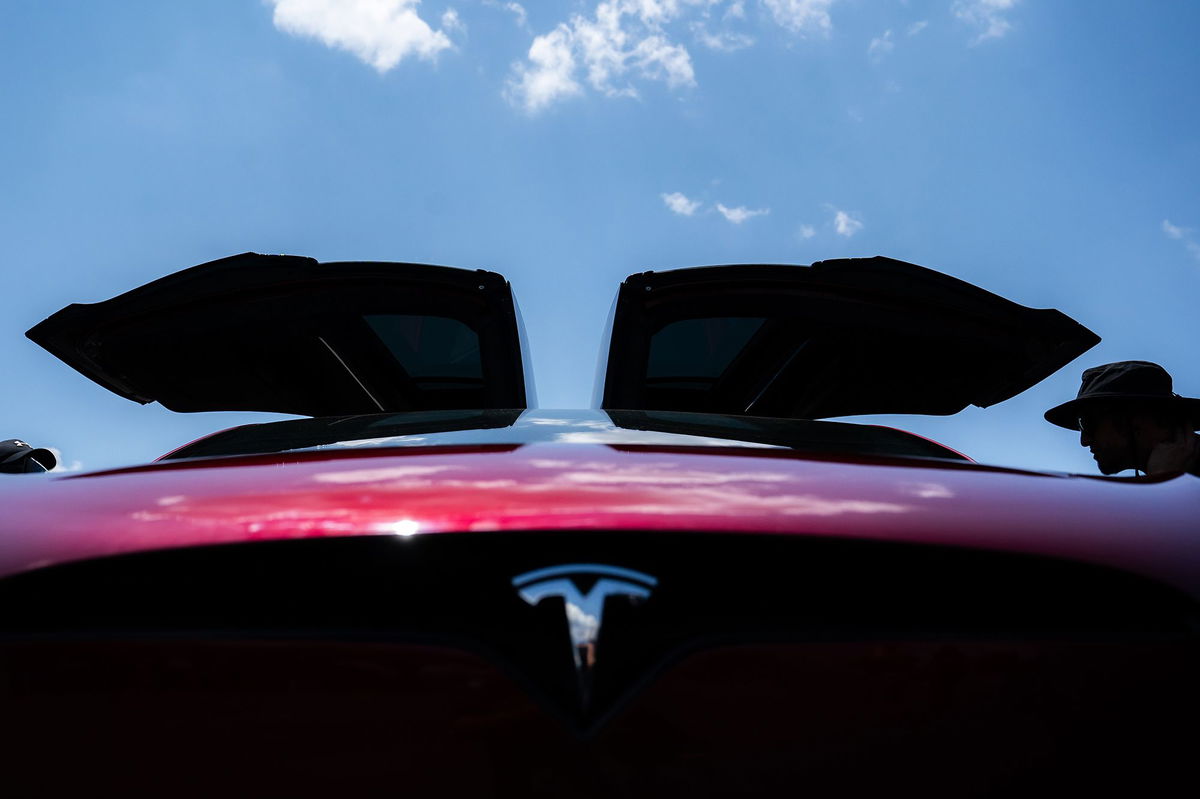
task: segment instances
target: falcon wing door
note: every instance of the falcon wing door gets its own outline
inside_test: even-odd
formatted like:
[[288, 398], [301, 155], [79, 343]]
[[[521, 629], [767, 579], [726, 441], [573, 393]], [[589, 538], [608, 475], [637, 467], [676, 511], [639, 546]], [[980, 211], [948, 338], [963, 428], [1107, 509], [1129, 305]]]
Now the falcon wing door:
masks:
[[887, 257], [822, 261], [809, 266], [765, 265], [715, 266], [631, 275], [620, 287], [596, 392], [598, 406], [607, 409], [667, 410], [810, 419], [860, 414], [898, 413], [948, 415], [971, 405], [987, 407], [1024, 391], [1098, 343], [1098, 336], [1057, 310], [1027, 308], [942, 273]]
[[307, 257], [247, 253], [185, 269], [103, 302], [70, 305], [27, 331], [28, 337], [95, 382], [124, 397], [141, 403], [158, 402], [175, 411], [252, 410], [318, 416], [415, 410], [522, 408], [533, 403], [532, 383], [526, 371], [524, 333], [508, 281], [494, 272], [402, 263], [363, 262], [321, 263]]

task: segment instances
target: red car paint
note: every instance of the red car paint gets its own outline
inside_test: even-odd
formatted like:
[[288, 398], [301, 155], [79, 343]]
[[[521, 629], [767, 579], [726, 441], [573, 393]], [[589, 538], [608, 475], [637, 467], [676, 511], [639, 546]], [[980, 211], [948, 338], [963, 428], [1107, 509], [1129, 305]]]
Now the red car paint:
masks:
[[580, 444], [535, 444], [520, 446], [348, 450], [166, 462], [117, 471], [0, 484], [5, 529], [21, 534], [0, 536], [0, 576], [86, 558], [166, 548], [290, 538], [533, 530], [658, 530], [836, 536], [939, 544], [1050, 555], [1116, 567], [1159, 580], [1200, 597], [1200, 539], [1194, 508], [1200, 507], [1200, 481], [1184, 476], [1172, 479], [1106, 479], [1021, 471], [948, 462], [815, 457], [782, 450]]

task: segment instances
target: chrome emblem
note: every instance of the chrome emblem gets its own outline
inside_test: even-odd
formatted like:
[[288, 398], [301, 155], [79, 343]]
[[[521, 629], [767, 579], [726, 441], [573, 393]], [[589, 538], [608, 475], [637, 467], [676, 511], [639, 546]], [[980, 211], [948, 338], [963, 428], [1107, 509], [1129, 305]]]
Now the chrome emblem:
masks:
[[[585, 707], [588, 703], [592, 671], [596, 663], [596, 646], [601, 629], [605, 600], [610, 596], [626, 596], [638, 600], [647, 600], [658, 581], [653, 576], [632, 570], [600, 564], [577, 563], [550, 567], [523, 573], [513, 578], [512, 583], [521, 598], [530, 605], [536, 605], [547, 597], [563, 597], [575, 667], [579, 680], [581, 701]], [[592, 585], [587, 591], [581, 591], [579, 584]]]

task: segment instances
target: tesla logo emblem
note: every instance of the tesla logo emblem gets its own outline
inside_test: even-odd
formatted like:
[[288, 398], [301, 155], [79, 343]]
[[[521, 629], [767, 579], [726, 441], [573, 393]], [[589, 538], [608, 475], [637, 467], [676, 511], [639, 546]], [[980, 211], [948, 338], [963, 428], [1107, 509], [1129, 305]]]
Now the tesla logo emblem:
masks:
[[576, 671], [579, 678], [582, 702], [587, 705], [592, 671], [596, 662], [596, 647], [602, 623], [605, 600], [611, 596], [624, 596], [639, 600], [648, 599], [657, 582], [656, 578], [637, 571], [600, 564], [566, 564], [528, 572], [514, 577], [512, 583], [521, 598], [530, 605], [536, 605], [547, 597], [561, 597], [564, 602]]

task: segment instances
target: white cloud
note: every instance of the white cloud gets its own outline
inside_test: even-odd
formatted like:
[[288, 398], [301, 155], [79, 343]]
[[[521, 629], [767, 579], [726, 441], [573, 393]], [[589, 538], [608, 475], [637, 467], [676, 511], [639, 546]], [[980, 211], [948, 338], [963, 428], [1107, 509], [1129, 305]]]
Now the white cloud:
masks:
[[1169, 222], [1169, 220], [1164, 219], [1162, 223], [1162, 228], [1165, 234], [1170, 238], [1178, 240], [1184, 238], [1190, 231], [1187, 229], [1176, 226]]
[[466, 32], [465, 24], [462, 22], [456, 10], [449, 8], [443, 14], [441, 18], [441, 22], [443, 30], [456, 30]]
[[516, 23], [519, 28], [528, 29], [527, 17], [527, 13], [524, 7], [518, 2], [501, 2], [501, 0], [482, 0], [483, 5], [489, 7], [502, 9], [512, 14], [515, 18]]
[[981, 30], [971, 44], [977, 44], [988, 39], [1001, 38], [1013, 28], [1006, 15], [1017, 4], [1018, 0], [955, 0], [951, 7], [953, 15], [971, 26]]
[[671, 88], [696, 84], [689, 51], [668, 38], [662, 26], [682, 14], [685, 6], [708, 5], [710, 0], [605, 0], [598, 3], [592, 16], [576, 15], [550, 33], [535, 38], [528, 57], [531, 64], [514, 64], [507, 97], [531, 111], [539, 110], [555, 100], [577, 93], [582, 88], [575, 71], [580, 68], [588, 85], [607, 97], [635, 97], [639, 94], [630, 81], [634, 78], [663, 81]]
[[274, 6], [273, 23], [278, 30], [297, 36], [315, 38], [327, 46], [349, 52], [382, 73], [391, 69], [407, 56], [433, 59], [441, 52], [452, 47], [450, 40], [442, 31], [434, 31], [415, 11], [421, 0], [266, 0]]
[[516, 64], [505, 94], [508, 99], [523, 106], [527, 112], [535, 112], [558, 100], [580, 93], [582, 88], [573, 76], [576, 66], [572, 45], [572, 33], [566, 25], [561, 25], [550, 33], [535, 38], [528, 55], [529, 65]]
[[806, 240], [813, 238], [816, 234], [816, 230], [812, 225], [802, 224], [798, 231], [798, 235], [801, 239]]
[[525, 28], [528, 26], [527, 15], [526, 11], [520, 3], [514, 2], [507, 2], [504, 7], [516, 16], [518, 26]]
[[668, 86], [675, 88], [682, 86], [695, 84], [694, 73], [689, 53], [682, 46], [672, 44], [661, 36], [652, 36], [640, 41], [633, 53], [633, 60], [647, 77], [666, 80]]
[[1200, 244], [1195, 241], [1192, 236], [1192, 229], [1175, 225], [1168, 220], [1164, 219], [1161, 226], [1164, 233], [1172, 240], [1182, 241], [1185, 248], [1192, 257], [1200, 262]]
[[845, 211], [835, 209], [834, 226], [837, 234], [848, 238], [853, 236], [863, 228], [863, 223]]
[[749, 209], [741, 206], [732, 208], [729, 208], [720, 203], [716, 203], [716, 208], [727, 220], [735, 224], [741, 224], [752, 217], [769, 214], [770, 209]]
[[721, 52], [732, 52], [750, 47], [756, 42], [753, 37], [741, 33], [726, 31], [709, 32], [706, 26], [702, 23], [693, 23], [692, 28], [693, 34], [698, 42], [708, 49]]
[[663, 193], [660, 195], [666, 206], [673, 212], [680, 215], [688, 216], [692, 216], [700, 206], [702, 202], [692, 200], [680, 192], [674, 192], [670, 193]]
[[762, 0], [764, 5], [770, 10], [776, 22], [794, 32], [803, 34], [813, 32], [828, 36], [832, 30], [832, 23], [828, 10], [835, 0]]
[[912, 23], [906, 30], [906, 36], [914, 36], [920, 33], [928, 26], [928, 21], [923, 20]]
[[73, 460], [68, 463], [65, 461], [60, 450], [55, 447], [45, 447], [54, 455], [56, 462], [55, 468], [49, 471], [57, 473], [82, 471], [83, 465], [81, 461], [77, 460]]
[[[671, 88], [696, 85], [695, 68], [689, 50], [675, 39], [679, 28], [689, 29], [699, 45], [714, 51], [730, 52], [753, 46], [755, 38], [728, 26], [746, 17], [745, 0], [588, 0], [575, 0], [574, 8], [585, 7], [548, 33], [535, 37], [527, 58], [513, 65], [505, 94], [510, 101], [530, 111], [541, 110], [555, 101], [581, 92], [585, 86], [607, 97], [639, 97], [638, 81], [661, 81]], [[829, 10], [839, 0], [759, 0], [767, 17], [795, 34], [829, 36], [833, 28]], [[521, 25], [525, 25], [524, 7], [512, 2], [503, 5], [517, 15]], [[499, 8], [501, 0], [482, 0], [487, 5]], [[554, 53], [552, 66], [545, 56]]]
[[894, 50], [895, 44], [892, 38], [892, 32], [890, 29], [885, 31], [882, 35], [871, 40], [868, 47], [868, 56], [874, 60], [880, 60]]

